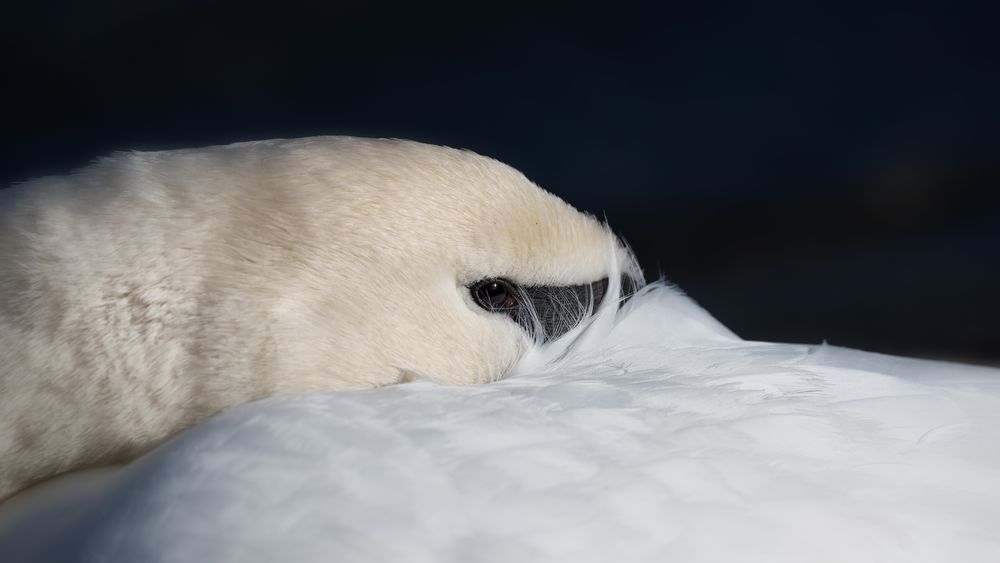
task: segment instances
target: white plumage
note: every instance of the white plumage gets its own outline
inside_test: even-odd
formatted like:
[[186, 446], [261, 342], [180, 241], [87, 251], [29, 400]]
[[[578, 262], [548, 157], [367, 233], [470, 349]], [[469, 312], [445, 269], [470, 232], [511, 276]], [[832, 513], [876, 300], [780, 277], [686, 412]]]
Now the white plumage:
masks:
[[470, 152], [401, 140], [314, 137], [150, 153], [119, 153], [67, 176], [42, 178], [0, 193], [0, 468], [0, 501], [42, 480], [83, 468], [130, 461], [180, 432], [230, 408], [267, 397], [377, 387], [422, 376], [440, 383], [462, 384], [500, 380], [535, 341], [557, 336], [588, 314], [597, 287], [606, 285], [610, 267], [629, 270], [628, 254], [601, 223], [546, 192], [511, 167]]
[[10, 503], [0, 523], [0, 561], [192, 562], [513, 561], [742, 561], [906, 561], [995, 561], [1000, 559], [1000, 370], [892, 357], [833, 347], [741, 341], [675, 289], [659, 286], [642, 291], [614, 318], [598, 318], [558, 362], [537, 354], [524, 359], [515, 374], [497, 384], [451, 387], [424, 381], [365, 391], [271, 399], [230, 411], [184, 434], [131, 465], [21, 504]]

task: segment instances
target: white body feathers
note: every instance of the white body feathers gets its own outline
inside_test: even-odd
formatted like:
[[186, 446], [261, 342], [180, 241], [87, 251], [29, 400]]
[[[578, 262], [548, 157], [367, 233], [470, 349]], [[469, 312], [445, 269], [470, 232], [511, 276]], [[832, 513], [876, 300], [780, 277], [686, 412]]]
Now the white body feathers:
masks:
[[764, 562], [993, 563], [1000, 552], [1000, 370], [898, 358], [832, 347], [742, 342], [676, 290], [658, 288], [633, 298], [617, 318], [599, 318], [561, 359], [543, 358], [493, 386], [447, 387], [425, 382], [357, 392], [270, 400], [235, 410], [196, 428], [131, 465], [23, 508], [0, 525], [0, 560], [11, 563], [38, 561], [169, 562], [363, 561], [452, 562]]

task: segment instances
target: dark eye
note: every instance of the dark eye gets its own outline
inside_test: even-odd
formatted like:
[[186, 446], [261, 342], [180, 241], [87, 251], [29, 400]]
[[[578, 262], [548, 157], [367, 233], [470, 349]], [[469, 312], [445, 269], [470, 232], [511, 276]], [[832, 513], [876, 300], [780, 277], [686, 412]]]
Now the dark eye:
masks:
[[514, 309], [519, 303], [515, 286], [511, 283], [502, 279], [488, 279], [476, 283], [470, 287], [471, 294], [474, 300], [479, 306], [488, 311], [496, 311], [505, 312]]

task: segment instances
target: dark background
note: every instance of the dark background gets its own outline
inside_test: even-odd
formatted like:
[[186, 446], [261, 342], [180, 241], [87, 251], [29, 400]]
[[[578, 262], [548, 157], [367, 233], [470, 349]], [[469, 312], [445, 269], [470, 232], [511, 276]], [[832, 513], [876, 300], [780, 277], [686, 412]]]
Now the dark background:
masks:
[[343, 133], [403, 137], [473, 149], [509, 163], [577, 207], [606, 217], [634, 247], [650, 277], [663, 273], [745, 338], [845, 345], [887, 352], [1000, 364], [1000, 136], [1000, 55], [994, 14], [953, 4], [721, 3], [594, 8], [579, 3], [555, 8], [475, 3], [450, 8], [322, 5], [136, 1], [24, 5], [6, 8], [0, 27], [4, 83], [1, 185], [47, 173], [63, 173], [111, 150], [172, 148], [264, 138]]

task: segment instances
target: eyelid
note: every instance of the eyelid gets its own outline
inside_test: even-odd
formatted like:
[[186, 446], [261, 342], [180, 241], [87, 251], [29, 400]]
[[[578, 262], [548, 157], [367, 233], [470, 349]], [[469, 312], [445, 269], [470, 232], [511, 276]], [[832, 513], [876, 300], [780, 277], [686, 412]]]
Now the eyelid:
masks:
[[[504, 278], [487, 278], [476, 282], [467, 287], [473, 300], [480, 308], [491, 312], [508, 313], [520, 305], [522, 290], [518, 285]], [[493, 285], [499, 285], [502, 290], [507, 297], [502, 305], [494, 305], [492, 297], [482, 295], [483, 291]], [[512, 296], [514, 299], [514, 303], [508, 306], [504, 305]]]

